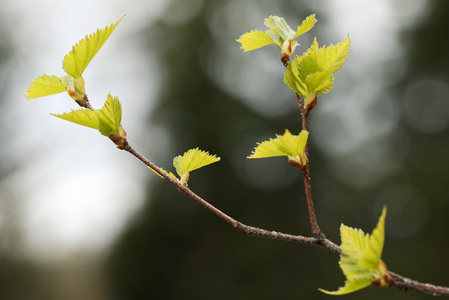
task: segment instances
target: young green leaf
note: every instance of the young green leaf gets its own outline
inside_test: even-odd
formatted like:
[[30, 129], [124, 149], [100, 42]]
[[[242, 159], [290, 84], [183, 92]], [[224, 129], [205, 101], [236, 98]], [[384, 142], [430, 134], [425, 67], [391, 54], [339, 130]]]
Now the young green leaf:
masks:
[[287, 129], [283, 135], [277, 135], [277, 139], [271, 139], [268, 141], [263, 142], [258, 145], [253, 152], [248, 158], [252, 159], [255, 158], [262, 158], [280, 156], [302, 156], [306, 143], [307, 143], [308, 131], [302, 130], [300, 134], [296, 136], [291, 134]]
[[111, 94], [108, 94], [107, 99], [102, 109], [98, 110], [99, 130], [102, 135], [108, 136], [112, 134], [119, 135], [119, 127], [121, 123], [122, 110], [121, 105], [117, 97], [112, 97]]
[[181, 177], [186, 173], [191, 172], [195, 170], [205, 166], [219, 161], [221, 159], [215, 155], [211, 155], [207, 152], [203, 151], [198, 148], [194, 148], [196, 149], [191, 149], [186, 152], [182, 156], [180, 155], [174, 158], [173, 163], [177, 173]]
[[277, 135], [277, 139], [271, 139], [258, 144], [251, 155], [247, 158], [251, 159], [258, 158], [263, 158], [281, 156], [287, 156], [290, 164], [299, 169], [301, 169], [306, 165], [307, 161], [307, 157], [304, 151], [307, 141], [308, 135], [308, 131], [302, 130], [300, 134], [296, 136], [292, 135], [287, 129], [283, 135]]
[[298, 36], [303, 34], [311, 30], [317, 21], [314, 13], [306, 18], [298, 28], [294, 37], [295, 38], [299, 37]]
[[294, 39], [296, 32], [291, 29], [286, 22], [284, 18], [281, 18], [277, 16], [268, 16], [270, 17], [266, 18], [264, 23], [270, 30], [266, 32], [279, 47], [285, 42], [283, 41]]
[[285, 65], [286, 64], [294, 50], [299, 45], [294, 39], [300, 35], [310, 30], [316, 22], [315, 15], [309, 15], [302, 23], [295, 32], [290, 27], [286, 22], [285, 19], [277, 16], [270, 16], [266, 18], [264, 24], [270, 29], [264, 33], [260, 31], [253, 31], [244, 34], [236, 41], [241, 43], [241, 48], [245, 51], [249, 51], [257, 49], [270, 44], [276, 44], [281, 51], [281, 59]]
[[[311, 47], [301, 56], [297, 56], [288, 66], [284, 76], [285, 83], [297, 94], [312, 101], [315, 97], [308, 95], [313, 93], [315, 95], [329, 92], [333, 88], [334, 73], [339, 70], [347, 58], [349, 52], [350, 44], [349, 36], [339, 44], [320, 48], [316, 39], [316, 37]], [[305, 103], [307, 106], [309, 103]]]
[[53, 75], [49, 76], [50, 75], [42, 75], [35, 80], [24, 93], [25, 97], [29, 99], [37, 98], [55, 94], [66, 91], [66, 87], [61, 81], [61, 79]]
[[237, 42], [241, 43], [241, 47], [245, 52], [257, 49], [270, 44], [274, 44], [273, 40], [270, 37], [270, 36], [263, 32], [259, 31], [251, 31], [251, 32], [243, 34], [237, 41]]
[[86, 109], [77, 110], [62, 114], [63, 115], [51, 114], [57, 117], [77, 124], [99, 130], [101, 134], [109, 137], [111, 134], [125, 137], [124, 131], [120, 127], [122, 110], [121, 109], [121, 105], [117, 97], [112, 97], [109, 93], [107, 100], [102, 108], [94, 111]]
[[384, 242], [384, 232], [386, 212], [386, 207], [384, 207], [376, 228], [373, 231], [371, 235], [365, 234], [362, 230], [349, 227], [342, 224], [340, 229], [342, 242], [341, 247], [342, 251], [339, 264], [346, 278], [345, 285], [337, 290], [332, 292], [320, 289], [322, 292], [333, 295], [340, 295], [350, 293], [368, 286], [373, 283], [383, 287], [388, 286], [390, 281], [388, 277], [388, 272], [384, 263], [381, 258]]
[[81, 76], [87, 66], [108, 38], [124, 16], [123, 16], [114, 24], [113, 24], [86, 37], [73, 47], [71, 51], [64, 57], [63, 68], [68, 75], [59, 78], [55, 76], [44, 75], [37, 78], [23, 94], [29, 99], [41, 97], [58, 93], [65, 91], [79, 104], [84, 107], [88, 107], [88, 100], [85, 94], [85, 86], [83, 77]]
[[[161, 168], [159, 168], [159, 169], [170, 177], [176, 180], [178, 180], [175, 175], [171, 172], [167, 172], [167, 171]], [[156, 174], [162, 178], [164, 177], [162, 176], [153, 169], [149, 167], [147, 167], [151, 170]]]
[[98, 113], [99, 112], [86, 109], [80, 109], [82, 110], [78, 110], [74, 111], [73, 109], [70, 113], [65, 113], [60, 115], [56, 114], [51, 114], [54, 116], [62, 119], [68, 121], [97, 130], [99, 129]]
[[123, 15], [117, 22], [108, 26], [101, 30], [97, 29], [97, 31], [91, 35], [87, 36], [76, 44], [69, 53], [64, 57], [63, 66], [64, 71], [71, 76], [76, 79], [83, 73], [87, 66], [103, 45], [123, 18]]

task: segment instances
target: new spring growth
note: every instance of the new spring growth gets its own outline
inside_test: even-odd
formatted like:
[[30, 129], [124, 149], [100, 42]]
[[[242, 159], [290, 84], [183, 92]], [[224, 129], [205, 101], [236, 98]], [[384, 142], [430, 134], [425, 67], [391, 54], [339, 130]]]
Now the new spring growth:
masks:
[[[189, 150], [182, 155], [176, 156], [173, 160], [173, 165], [177, 173], [180, 178], [178, 179], [172, 172], [168, 172], [161, 168], [159, 169], [173, 179], [179, 181], [183, 186], [187, 186], [187, 183], [190, 176], [190, 172], [219, 161], [220, 157], [215, 156], [197, 148]], [[162, 177], [159, 173], [152, 169], [156, 174]]]
[[241, 43], [241, 49], [248, 51], [254, 50], [270, 44], [274, 44], [278, 46], [281, 52], [280, 57], [283, 64], [287, 66], [290, 60], [290, 57], [299, 43], [295, 39], [300, 35], [305, 33], [311, 29], [317, 21], [314, 14], [312, 14], [304, 20], [295, 32], [290, 28], [284, 19], [277, 16], [271, 16], [265, 19], [264, 25], [270, 29], [264, 32], [255, 30], [244, 34], [236, 41]]
[[284, 82], [289, 86], [291, 90], [304, 99], [304, 106], [308, 112], [315, 106], [317, 95], [326, 93], [332, 90], [334, 79], [334, 73], [340, 69], [347, 58], [349, 52], [350, 44], [349, 35], [344, 40], [336, 45], [331, 45], [327, 47], [319, 47], [316, 37], [307, 51], [302, 56], [298, 56], [288, 65], [284, 75]]
[[284, 75], [284, 81], [293, 92], [304, 99], [304, 107], [308, 113], [315, 107], [317, 99], [317, 95], [327, 93], [333, 88], [334, 74], [341, 67], [345, 61], [349, 52], [350, 43], [349, 36], [340, 43], [336, 45], [324, 46], [320, 48], [316, 38], [308, 50], [300, 56], [297, 55], [294, 60], [290, 62], [290, 58], [299, 43], [295, 41], [295, 38], [309, 31], [316, 23], [315, 15], [309, 15], [302, 23], [295, 32], [288, 25], [284, 19], [277, 16], [271, 16], [265, 19], [265, 25], [270, 29], [265, 32], [255, 30], [244, 34], [237, 40], [241, 45], [245, 52], [257, 49], [270, 44], [274, 44], [278, 46], [281, 52], [281, 60], [287, 69]]
[[373, 231], [371, 235], [364, 233], [361, 229], [353, 228], [341, 224], [340, 230], [342, 243], [341, 246], [342, 252], [340, 256], [339, 264], [346, 278], [345, 285], [336, 291], [319, 290], [325, 293], [333, 295], [341, 295], [353, 292], [364, 288], [372, 284], [382, 287], [386, 287], [390, 286], [391, 280], [388, 274], [387, 268], [381, 257], [384, 244], [385, 234], [385, 229], [386, 207], [384, 207], [376, 227]]
[[126, 133], [121, 124], [122, 112], [121, 104], [118, 98], [108, 94], [107, 99], [104, 105], [101, 109], [95, 110], [86, 109], [72, 110], [71, 112], [62, 114], [52, 114], [52, 115], [67, 121], [98, 130], [103, 135], [108, 137], [116, 144], [118, 149], [124, 149], [128, 144], [126, 137]]
[[249, 159], [259, 158], [263, 158], [281, 156], [288, 156], [288, 162], [296, 168], [302, 170], [306, 165], [308, 160], [306, 154], [304, 150], [307, 143], [307, 139], [309, 134], [307, 130], [302, 130], [300, 134], [296, 136], [291, 134], [287, 129], [283, 135], [277, 135], [276, 139], [271, 139], [258, 144], [258, 145], [254, 150]]
[[64, 57], [63, 64], [63, 69], [68, 75], [60, 77], [45, 74], [38, 77], [23, 94], [29, 99], [37, 98], [55, 94], [66, 91], [72, 99], [73, 99], [82, 107], [89, 108], [90, 106], [85, 89], [85, 83], [82, 75], [88, 65], [109, 37], [124, 16], [123, 16], [115, 23], [97, 31], [81, 40], [78, 44], [74, 45], [71, 51]]

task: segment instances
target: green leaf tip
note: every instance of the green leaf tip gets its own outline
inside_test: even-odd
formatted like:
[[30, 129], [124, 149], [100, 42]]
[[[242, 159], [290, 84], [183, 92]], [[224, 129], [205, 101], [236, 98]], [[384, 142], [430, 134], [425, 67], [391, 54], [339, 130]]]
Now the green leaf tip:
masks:
[[124, 17], [124, 14], [117, 22], [100, 30], [99, 29], [91, 35], [87, 36], [76, 44], [68, 54], [64, 57], [63, 66], [64, 71], [69, 75], [61, 77], [51, 75], [42, 75], [35, 80], [24, 93], [25, 97], [31, 99], [55, 94], [66, 91], [75, 101], [83, 107], [88, 107], [86, 104], [88, 101], [85, 91], [85, 84], [82, 75], [87, 66], [112, 33], [116, 27]]
[[88, 36], [87, 34], [84, 39], [80, 40], [64, 58], [63, 64], [63, 68], [65, 72], [74, 78], [78, 78], [84, 71], [93, 58], [104, 44], [110, 36], [114, 30], [124, 17], [124, 14], [119, 20], [109, 26], [107, 26], [103, 29], [97, 29], [97, 31]]
[[296, 167], [300, 169], [306, 165], [307, 161], [307, 157], [304, 152], [305, 146], [306, 146], [309, 133], [305, 130], [302, 130], [300, 134], [296, 136], [291, 134], [287, 129], [283, 135], [277, 135], [276, 139], [271, 139], [258, 144], [251, 155], [247, 158], [251, 159], [260, 158], [274, 157], [279, 156], [287, 156], [291, 164]]
[[276, 16], [270, 16], [266, 18], [264, 24], [270, 29], [264, 32], [260, 31], [253, 31], [243, 34], [239, 39], [235, 40], [240, 43], [242, 48], [245, 52], [257, 49], [270, 44], [274, 44], [278, 46], [281, 51], [281, 59], [284, 64], [286, 64], [295, 49], [299, 44], [294, 39], [310, 30], [317, 21], [314, 14], [307, 17], [298, 28], [296, 31], [292, 30], [285, 20], [286, 19]]
[[355, 229], [342, 224], [340, 229], [342, 242], [341, 247], [342, 252], [340, 256], [339, 264], [346, 278], [345, 286], [341, 287], [336, 291], [328, 291], [321, 289], [318, 290], [331, 295], [341, 295], [353, 292], [361, 289], [373, 284], [377, 285], [381, 287], [386, 287], [390, 285], [390, 280], [385, 263], [381, 260], [381, 256], [384, 244], [385, 230], [386, 206], [384, 206], [376, 228], [373, 231], [371, 235], [365, 233], [360, 229]]
[[309, 105], [315, 98], [319, 94], [323, 94], [329, 92], [333, 87], [334, 73], [339, 70], [347, 58], [349, 53], [350, 43], [349, 34], [344, 40], [336, 45], [324, 46], [320, 49], [316, 37], [310, 48], [302, 56], [298, 56], [287, 66], [287, 70], [284, 74], [284, 81], [291, 90], [305, 99], [305, 106]]
[[180, 176], [182, 185], [186, 185], [189, 175], [189, 173], [197, 169], [201, 168], [205, 166], [219, 161], [221, 157], [216, 157], [215, 155], [211, 155], [207, 152], [203, 151], [198, 148], [194, 148], [196, 149], [191, 149], [186, 152], [182, 155], [176, 156], [173, 160], [173, 166], [175, 167], [177, 174]]
[[[161, 171], [166, 174], [171, 178], [177, 180], [179, 180], [176, 177], [172, 172], [168, 172], [162, 168], [159, 167], [160, 171]], [[165, 178], [154, 169], [148, 166], [148, 168], [154, 172], [156, 174], [162, 178]]]

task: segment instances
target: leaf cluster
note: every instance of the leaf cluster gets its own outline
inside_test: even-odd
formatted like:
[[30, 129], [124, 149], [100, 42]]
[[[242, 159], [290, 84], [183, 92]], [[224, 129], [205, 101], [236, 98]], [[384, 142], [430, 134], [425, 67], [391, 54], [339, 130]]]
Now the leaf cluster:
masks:
[[102, 108], [98, 110], [91, 110], [87, 109], [73, 110], [69, 113], [57, 114], [51, 114], [54, 116], [62, 119], [68, 121], [97, 130], [104, 136], [119, 135], [121, 122], [122, 112], [121, 104], [117, 97], [114, 97], [108, 94], [107, 99]]
[[350, 43], [349, 34], [342, 42], [336, 45], [324, 46], [320, 48], [316, 38], [309, 49], [302, 56], [298, 56], [287, 66], [287, 70], [284, 75], [284, 80], [291, 90], [305, 99], [304, 105], [307, 106], [315, 99], [316, 95], [327, 93], [333, 88], [334, 77], [334, 73], [339, 70], [347, 58], [349, 51]]
[[85, 107], [88, 100], [85, 91], [85, 84], [82, 75], [88, 65], [112, 33], [124, 16], [122, 16], [117, 22], [100, 30], [99, 29], [91, 35], [86, 35], [85, 38], [78, 42], [64, 58], [62, 68], [68, 75], [60, 77], [53, 75], [42, 75], [32, 82], [28, 89], [23, 94], [29, 99], [37, 98], [52, 95], [66, 91], [78, 104]]

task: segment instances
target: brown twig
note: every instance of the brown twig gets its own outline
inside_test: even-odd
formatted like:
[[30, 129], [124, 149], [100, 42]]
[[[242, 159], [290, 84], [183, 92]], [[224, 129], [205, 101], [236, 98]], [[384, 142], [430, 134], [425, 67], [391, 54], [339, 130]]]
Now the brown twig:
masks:
[[414, 290], [435, 296], [442, 296], [449, 297], [449, 288], [426, 283], [422, 283], [399, 275], [390, 271], [387, 273], [391, 280], [390, 286], [397, 288], [404, 291], [410, 290]]
[[180, 181], [169, 176], [153, 163], [147, 159], [128, 144], [123, 150], [127, 151], [133, 155], [159, 175], [163, 177], [173, 185], [181, 192], [185, 194], [226, 222], [243, 234], [249, 236], [256, 236], [269, 238], [279, 240], [315, 245], [324, 247], [335, 253], [340, 254], [341, 252], [340, 247], [324, 237], [303, 237], [305, 236], [287, 234], [274, 231], [270, 231], [246, 225], [234, 219], [212, 205], [189, 189], [187, 186], [183, 185]]
[[[308, 146], [308, 143], [307, 141], [304, 151], [307, 158], [306, 164], [301, 170], [303, 177], [304, 184], [308, 209], [312, 232], [314, 236], [319, 239], [323, 239], [324, 235], [321, 231], [317, 221], [315, 213], [314, 208], [313, 200], [311, 192], [311, 187], [309, 171]], [[305, 108], [302, 99], [297, 93], [296, 95], [301, 114], [302, 120], [302, 130], [308, 130], [308, 112]]]
[[[193, 199], [202, 206], [216, 215], [241, 233], [247, 236], [255, 236], [268, 238], [278, 240], [320, 246], [327, 249], [336, 254], [341, 255], [341, 248], [331, 241], [323, 236], [317, 237], [306, 237], [299, 235], [293, 235], [274, 231], [270, 231], [246, 225], [234, 219], [209, 203], [191, 190], [186, 186], [182, 185], [180, 181], [172, 178], [158, 167], [134, 149], [128, 144], [123, 150], [129, 152], [154, 171], [172, 184], [182, 193]], [[409, 290], [414, 290], [436, 296], [449, 296], [449, 288], [418, 282], [389, 271], [388, 274], [391, 280], [390, 287], [394, 287], [404, 291]]]

